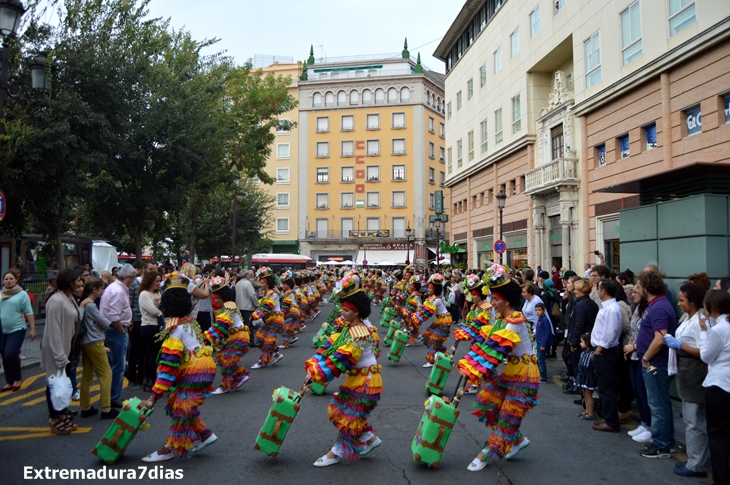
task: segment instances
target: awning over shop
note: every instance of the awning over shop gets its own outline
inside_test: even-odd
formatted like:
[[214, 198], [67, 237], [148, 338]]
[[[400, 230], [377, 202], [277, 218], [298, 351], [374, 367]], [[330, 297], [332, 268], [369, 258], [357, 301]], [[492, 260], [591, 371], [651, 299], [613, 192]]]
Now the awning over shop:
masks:
[[[357, 255], [356, 262], [357, 265], [362, 265], [365, 258], [367, 259], [369, 265], [379, 265], [383, 263], [389, 263], [392, 265], [404, 265], [408, 254], [408, 250], [369, 250], [367, 251], [359, 250]], [[413, 251], [409, 252], [412, 260], [414, 257]]]

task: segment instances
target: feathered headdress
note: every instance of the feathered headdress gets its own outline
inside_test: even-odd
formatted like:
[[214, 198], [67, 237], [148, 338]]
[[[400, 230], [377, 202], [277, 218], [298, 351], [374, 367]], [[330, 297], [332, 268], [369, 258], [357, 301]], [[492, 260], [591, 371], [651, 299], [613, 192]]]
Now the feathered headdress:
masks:
[[487, 269], [484, 277], [485, 281], [489, 287], [493, 289], [498, 288], [507, 284], [511, 281], [508, 275], [510, 270], [507, 266], [503, 266], [498, 264], [494, 264]]

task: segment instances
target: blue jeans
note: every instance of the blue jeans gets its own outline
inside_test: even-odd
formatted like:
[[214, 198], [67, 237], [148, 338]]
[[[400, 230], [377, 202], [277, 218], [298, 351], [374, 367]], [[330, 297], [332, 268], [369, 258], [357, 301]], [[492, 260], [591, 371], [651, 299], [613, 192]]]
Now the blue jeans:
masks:
[[123, 385], [126, 355], [128, 340], [128, 333], [122, 334], [112, 327], [105, 329], [106, 345], [111, 351], [108, 355], [110, 366], [112, 371], [111, 394], [111, 402], [121, 402], [121, 392]]
[[636, 402], [640, 417], [640, 423], [649, 429], [651, 425], [651, 412], [648, 405], [646, 387], [643, 378], [643, 367], [640, 361], [636, 360], [630, 360], [629, 365], [631, 382]]
[[545, 351], [543, 351], [538, 347], [536, 351], [538, 360], [538, 366], [540, 374], [541, 379], [547, 379], [546, 358], [548, 348], [547, 346]]
[[649, 372], [642, 365], [642, 375], [645, 384], [647, 395], [647, 399], [651, 413], [651, 426], [652, 440], [654, 444], [659, 450], [666, 451], [675, 446], [674, 433], [674, 425], [672, 409], [672, 405], [669, 394], [671, 378], [668, 374], [668, 367], [656, 367], [656, 375]]
[[12, 386], [17, 381], [22, 381], [21, 368], [21, 361], [20, 357], [21, 347], [24, 341], [27, 329], [23, 329], [8, 333], [3, 333], [0, 329], [0, 351], [7, 384]]

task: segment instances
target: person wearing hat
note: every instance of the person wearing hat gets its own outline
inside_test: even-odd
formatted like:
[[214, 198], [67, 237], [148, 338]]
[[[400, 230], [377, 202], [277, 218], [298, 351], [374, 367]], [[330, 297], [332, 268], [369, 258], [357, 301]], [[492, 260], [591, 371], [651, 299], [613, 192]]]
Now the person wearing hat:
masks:
[[298, 305], [293, 273], [290, 271], [284, 271], [281, 276], [281, 283], [284, 291], [284, 295], [281, 302], [281, 307], [284, 314], [284, 324], [282, 332], [282, 348], [288, 348], [290, 344], [299, 340], [296, 334], [295, 328], [299, 326], [301, 319], [301, 312]]
[[[471, 299], [469, 310], [466, 314], [463, 324], [458, 326], [454, 332], [454, 336], [457, 346], [460, 341], [470, 342], [471, 346], [480, 336], [480, 331], [483, 326], [488, 325], [492, 319], [492, 305], [483, 299], [489, 294], [489, 290], [484, 281], [474, 274], [468, 274], [462, 284], [466, 289]], [[472, 383], [467, 387], [466, 394], [474, 394], [478, 392], [478, 384]]]
[[262, 295], [259, 301], [259, 307], [252, 315], [253, 324], [258, 327], [256, 334], [256, 342], [261, 351], [261, 355], [257, 363], [253, 365], [251, 369], [257, 369], [276, 364], [284, 357], [279, 351], [277, 344], [278, 339], [284, 324], [284, 316], [281, 310], [279, 294], [275, 289], [275, 279], [269, 267], [261, 267], [256, 273], [257, 278], [261, 285]]
[[[484, 277], [492, 295], [492, 302], [497, 312], [494, 324], [480, 328], [480, 335], [464, 358], [459, 361], [457, 366], [459, 373], [474, 383], [484, 382], [484, 388], [477, 394], [473, 406], [477, 410], [473, 412], [492, 432], [483, 449], [468, 467], [468, 471], [478, 471], [484, 468], [490, 460], [503, 458], [509, 460], [529, 445], [530, 441], [520, 433], [520, 424], [528, 410], [537, 405], [540, 376], [524, 314], [515, 309], [520, 308], [521, 287], [507, 276], [507, 268], [496, 264], [488, 269]], [[507, 363], [502, 373], [497, 375], [496, 369], [506, 357]]]
[[367, 319], [371, 312], [370, 300], [362, 290], [360, 278], [355, 274], [349, 274], [342, 281], [342, 288], [338, 294], [341, 305], [343, 327], [341, 331], [333, 334], [314, 356], [305, 362], [307, 381], [324, 385], [342, 374], [347, 376], [328, 406], [329, 419], [338, 430], [338, 439], [329, 451], [315, 462], [313, 466], [324, 467], [338, 463], [342, 458], [355, 460], [370, 453], [382, 443], [367, 419], [381, 397], [382, 389], [381, 366], [377, 363], [379, 339], [377, 331]]
[[436, 353], [446, 351], [445, 343], [449, 336], [452, 323], [451, 315], [447, 309], [441, 297], [445, 279], [441, 274], [435, 273], [429, 278], [428, 283], [427, 298], [413, 315], [412, 320], [415, 325], [419, 326], [435, 314], [434, 322], [431, 325], [424, 333], [424, 343], [428, 348], [426, 356], [427, 363], [422, 366], [425, 368], [433, 367]]
[[421, 284], [420, 277], [413, 276], [409, 279], [407, 288], [408, 296], [402, 310], [403, 320], [408, 330], [409, 336], [407, 346], [422, 343], [424, 338], [420, 333], [420, 324], [423, 322], [413, 318], [418, 309], [421, 304], [421, 294], [420, 290]]

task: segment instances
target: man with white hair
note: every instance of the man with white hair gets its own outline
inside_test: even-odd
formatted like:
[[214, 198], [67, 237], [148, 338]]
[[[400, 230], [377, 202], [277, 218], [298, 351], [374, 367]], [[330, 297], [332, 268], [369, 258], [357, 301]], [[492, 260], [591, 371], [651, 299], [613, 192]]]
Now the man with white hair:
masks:
[[108, 356], [112, 373], [111, 396], [111, 407], [122, 408], [121, 397], [121, 392], [123, 385], [125, 362], [128, 343], [128, 333], [132, 325], [132, 312], [130, 304], [129, 289], [137, 275], [137, 270], [130, 264], [124, 264], [117, 274], [117, 279], [107, 287], [102, 296], [100, 304], [100, 311], [112, 324], [105, 331], [106, 346], [111, 350]]
[[251, 281], [254, 276], [254, 272], [250, 270], [241, 270], [239, 274], [240, 278], [236, 285], [235, 290], [236, 305], [241, 312], [245, 324], [250, 325], [251, 316], [258, 306], [258, 300], [256, 292]]

